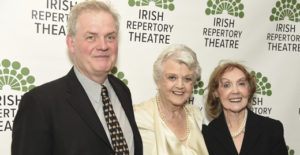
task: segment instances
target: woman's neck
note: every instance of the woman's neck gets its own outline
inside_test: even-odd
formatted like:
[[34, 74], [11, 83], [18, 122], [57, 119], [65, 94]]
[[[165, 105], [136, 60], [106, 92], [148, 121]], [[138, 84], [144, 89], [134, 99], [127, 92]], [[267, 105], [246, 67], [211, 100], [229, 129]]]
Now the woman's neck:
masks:
[[228, 127], [231, 132], [234, 132], [239, 129], [242, 124], [245, 117], [245, 113], [247, 109], [243, 109], [242, 111], [237, 112], [233, 112], [228, 110], [224, 110], [224, 114], [226, 122]]
[[185, 105], [179, 106], [175, 106], [171, 104], [168, 104], [168, 102], [162, 100], [162, 99], [159, 95], [155, 98], [157, 98], [157, 102], [159, 110], [163, 115], [164, 119], [173, 119], [177, 118], [175, 119], [181, 118], [185, 115], [184, 106]]

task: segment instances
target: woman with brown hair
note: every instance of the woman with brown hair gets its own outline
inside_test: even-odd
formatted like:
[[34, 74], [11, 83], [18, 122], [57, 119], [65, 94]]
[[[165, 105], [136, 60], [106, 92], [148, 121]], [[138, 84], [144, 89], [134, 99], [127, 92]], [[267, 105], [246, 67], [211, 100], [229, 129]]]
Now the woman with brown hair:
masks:
[[260, 116], [251, 111], [252, 107], [251, 101], [256, 90], [256, 86], [255, 77], [249, 73], [243, 65], [235, 62], [229, 62], [218, 65], [211, 75], [208, 86], [207, 102], [206, 103], [205, 108], [207, 115], [213, 119], [208, 126], [203, 126], [203, 133], [208, 150], [210, 155], [280, 155], [288, 155], [287, 149], [283, 134], [283, 126], [281, 122], [267, 117]]

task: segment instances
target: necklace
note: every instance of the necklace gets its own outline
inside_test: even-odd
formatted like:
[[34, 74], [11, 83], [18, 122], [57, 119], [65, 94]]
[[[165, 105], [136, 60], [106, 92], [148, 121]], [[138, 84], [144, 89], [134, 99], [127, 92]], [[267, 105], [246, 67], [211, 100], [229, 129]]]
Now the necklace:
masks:
[[[185, 136], [180, 138], [181, 137], [177, 137], [181, 143], [182, 142], [185, 141], [188, 137], [190, 133], [190, 130], [188, 120], [187, 111], [185, 107], [184, 108], [186, 120], [186, 134]], [[158, 99], [158, 95], [156, 95], [156, 102], [158, 106], [158, 110], [161, 118], [165, 124], [167, 124], [165, 119], [165, 115], [161, 109], [160, 105], [161, 103], [159, 97]]]
[[232, 133], [231, 134], [232, 138], [234, 138], [241, 134], [243, 130], [245, 127], [247, 118], [247, 114], [248, 110], [246, 108], [245, 115], [243, 121], [241, 125], [237, 131], [238, 132]]

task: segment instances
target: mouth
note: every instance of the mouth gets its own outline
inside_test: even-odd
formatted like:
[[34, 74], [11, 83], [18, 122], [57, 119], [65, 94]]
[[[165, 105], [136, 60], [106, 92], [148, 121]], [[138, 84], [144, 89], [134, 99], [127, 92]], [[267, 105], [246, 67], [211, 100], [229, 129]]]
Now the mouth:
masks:
[[100, 58], [105, 58], [110, 56], [108, 55], [97, 55], [93, 57]]
[[234, 103], [241, 102], [242, 101], [242, 97], [237, 97], [239, 98], [230, 98], [229, 101]]
[[178, 95], [183, 95], [185, 93], [181, 91], [172, 91], [173, 94]]
[[97, 55], [93, 57], [95, 58], [93, 59], [100, 60], [108, 60], [109, 59], [109, 55]]

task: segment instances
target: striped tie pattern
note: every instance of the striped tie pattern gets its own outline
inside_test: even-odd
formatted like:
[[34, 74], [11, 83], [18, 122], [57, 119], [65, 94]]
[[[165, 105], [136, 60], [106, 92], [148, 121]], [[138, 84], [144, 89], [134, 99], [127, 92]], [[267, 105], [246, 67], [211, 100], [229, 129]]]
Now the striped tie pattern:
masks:
[[115, 153], [116, 154], [120, 155], [120, 154], [124, 155], [122, 154], [128, 155], [129, 153], [128, 147], [125, 139], [121, 128], [115, 114], [110, 100], [108, 96], [107, 88], [103, 85], [102, 87], [101, 94], [103, 103], [103, 107], [104, 115], [107, 125], [108, 129], [110, 133], [112, 143]]

